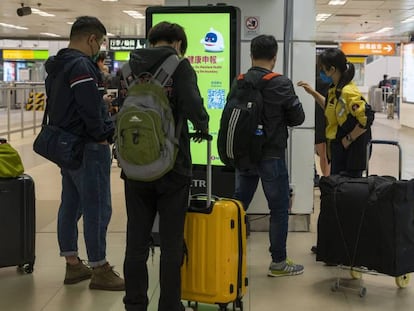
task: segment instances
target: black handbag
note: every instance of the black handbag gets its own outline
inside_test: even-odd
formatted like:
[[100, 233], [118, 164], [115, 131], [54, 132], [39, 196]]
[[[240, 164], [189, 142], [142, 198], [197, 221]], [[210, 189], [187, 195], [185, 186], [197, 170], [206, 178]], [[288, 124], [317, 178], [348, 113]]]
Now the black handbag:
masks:
[[58, 165], [59, 167], [69, 169], [78, 169], [82, 163], [84, 147], [85, 143], [83, 138], [59, 127], [47, 124], [48, 114], [48, 105], [46, 105], [41, 129], [33, 144], [33, 150], [40, 155]]

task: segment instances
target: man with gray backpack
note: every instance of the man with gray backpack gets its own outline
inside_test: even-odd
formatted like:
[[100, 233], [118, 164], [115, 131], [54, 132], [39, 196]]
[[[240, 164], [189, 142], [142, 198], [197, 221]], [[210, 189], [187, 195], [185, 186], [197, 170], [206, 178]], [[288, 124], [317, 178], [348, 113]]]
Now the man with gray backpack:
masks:
[[181, 311], [186, 310], [181, 302], [181, 282], [180, 271], [183, 260], [184, 246], [183, 236], [185, 216], [188, 205], [192, 168], [188, 122], [192, 123], [195, 131], [201, 134], [208, 133], [208, 123], [209, 117], [204, 107], [197, 84], [196, 74], [187, 59], [183, 58], [187, 48], [187, 36], [180, 25], [162, 22], [153, 27], [148, 34], [149, 48], [136, 50], [131, 53], [129, 64], [123, 70], [123, 78], [128, 86], [128, 93], [117, 116], [116, 135], [116, 146], [118, 159], [122, 170], [121, 176], [124, 180], [127, 215], [127, 238], [124, 271], [126, 293], [124, 299], [125, 309], [143, 311], [148, 309], [148, 276], [147, 261], [149, 254], [151, 231], [155, 217], [158, 211], [161, 255], [160, 262], [160, 286], [159, 311]]

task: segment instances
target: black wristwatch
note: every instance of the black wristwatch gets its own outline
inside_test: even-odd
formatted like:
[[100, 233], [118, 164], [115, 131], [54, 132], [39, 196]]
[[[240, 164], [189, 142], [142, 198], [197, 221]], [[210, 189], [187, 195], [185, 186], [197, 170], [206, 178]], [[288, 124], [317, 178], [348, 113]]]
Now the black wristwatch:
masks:
[[345, 137], [348, 142], [351, 143], [355, 140], [350, 136], [352, 135], [348, 134], [347, 134]]

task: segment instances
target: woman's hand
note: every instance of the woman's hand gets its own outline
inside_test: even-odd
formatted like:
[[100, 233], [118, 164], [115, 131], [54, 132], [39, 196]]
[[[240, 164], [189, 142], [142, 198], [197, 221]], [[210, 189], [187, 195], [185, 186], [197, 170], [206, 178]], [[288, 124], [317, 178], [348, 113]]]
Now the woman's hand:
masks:
[[325, 109], [325, 97], [318, 92], [310, 86], [307, 82], [302, 81], [298, 81], [300, 82], [297, 82], [297, 86], [303, 87], [305, 91], [309, 94], [314, 97], [315, 101], [320, 105], [322, 109]]
[[341, 141], [342, 145], [344, 148], [345, 149], [349, 149], [347, 148], [351, 145], [352, 141], [350, 141], [346, 136], [344, 137], [343, 137]]
[[297, 81], [297, 86], [303, 87], [305, 91], [309, 94], [313, 96], [313, 95], [315, 91], [308, 83], [303, 81], [299, 81], [298, 83]]

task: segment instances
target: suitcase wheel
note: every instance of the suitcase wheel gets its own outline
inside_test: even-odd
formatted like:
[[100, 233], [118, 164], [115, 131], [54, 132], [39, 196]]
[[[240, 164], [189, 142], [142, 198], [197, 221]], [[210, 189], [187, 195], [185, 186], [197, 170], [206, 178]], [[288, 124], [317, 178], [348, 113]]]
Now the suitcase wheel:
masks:
[[340, 285], [339, 279], [337, 279], [334, 283], [333, 285], [332, 283], [331, 290], [333, 292], [335, 292], [339, 289]]
[[401, 276], [395, 277], [395, 279], [396, 285], [400, 288], [406, 288], [408, 285], [410, 281], [410, 275], [408, 274], [406, 274]]
[[362, 299], [366, 294], [367, 290], [365, 287], [361, 287], [359, 291], [359, 295]]
[[19, 264], [17, 269], [22, 272], [29, 274], [33, 272], [34, 268], [34, 263], [28, 263], [26, 264], [20, 265]]
[[243, 303], [242, 298], [237, 298], [233, 303], [233, 310], [238, 310], [243, 311]]
[[227, 303], [223, 304], [219, 304], [219, 310], [222, 311], [227, 311], [228, 310], [227, 307]]

